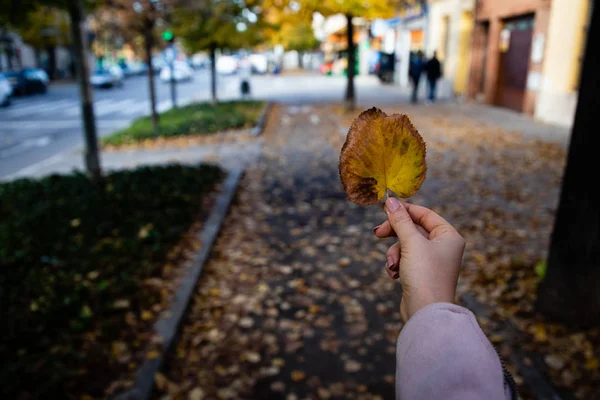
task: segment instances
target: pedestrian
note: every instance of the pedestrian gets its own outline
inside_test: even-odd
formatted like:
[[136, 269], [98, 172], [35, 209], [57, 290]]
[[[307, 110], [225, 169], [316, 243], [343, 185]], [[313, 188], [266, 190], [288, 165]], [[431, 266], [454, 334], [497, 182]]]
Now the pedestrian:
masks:
[[438, 52], [434, 51], [433, 56], [426, 64], [426, 71], [429, 87], [429, 100], [434, 103], [436, 96], [436, 90], [437, 82], [441, 76], [441, 65], [437, 57], [437, 53]]
[[397, 237], [399, 241], [387, 250], [386, 272], [391, 278], [400, 280], [402, 291], [400, 310], [401, 317], [405, 323], [397, 341], [396, 388], [396, 399], [420, 400], [437, 399], [517, 399], [516, 387], [511, 375], [504, 369], [498, 355], [480, 328], [472, 312], [465, 308], [453, 304], [466, 241], [449, 223], [436, 213], [424, 207], [399, 201], [390, 197], [385, 203], [386, 221], [373, 230], [378, 238]]
[[417, 103], [417, 98], [418, 88], [421, 75], [425, 67], [424, 57], [423, 52], [419, 50], [416, 54], [411, 60], [409, 66], [409, 76], [413, 86], [412, 94], [411, 99], [412, 103]]

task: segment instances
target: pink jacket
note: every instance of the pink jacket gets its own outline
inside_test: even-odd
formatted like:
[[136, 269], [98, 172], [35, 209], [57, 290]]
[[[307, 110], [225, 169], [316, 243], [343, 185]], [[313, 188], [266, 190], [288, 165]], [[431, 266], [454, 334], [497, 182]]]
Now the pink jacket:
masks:
[[517, 399], [516, 388], [511, 376], [504, 368], [497, 353], [480, 328], [473, 314], [468, 309], [447, 303], [436, 303], [423, 308], [411, 317], [400, 333], [397, 344], [396, 399], [407, 400], [417, 399], [422, 400], [434, 399], [461, 400], [481, 399], [490, 400]]

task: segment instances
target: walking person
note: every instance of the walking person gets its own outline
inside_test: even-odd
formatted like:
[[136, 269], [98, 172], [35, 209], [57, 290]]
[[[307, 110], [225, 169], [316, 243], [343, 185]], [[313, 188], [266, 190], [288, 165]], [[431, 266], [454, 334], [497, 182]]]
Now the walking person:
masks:
[[441, 76], [441, 65], [437, 57], [437, 53], [438, 52], [434, 51], [433, 56], [426, 64], [426, 71], [429, 87], [429, 100], [434, 103], [436, 96], [436, 90], [437, 82]]
[[420, 77], [425, 67], [425, 64], [423, 52], [419, 50], [414, 58], [410, 61], [409, 68], [409, 77], [412, 83], [413, 87], [412, 95], [411, 99], [412, 103], [416, 103]]

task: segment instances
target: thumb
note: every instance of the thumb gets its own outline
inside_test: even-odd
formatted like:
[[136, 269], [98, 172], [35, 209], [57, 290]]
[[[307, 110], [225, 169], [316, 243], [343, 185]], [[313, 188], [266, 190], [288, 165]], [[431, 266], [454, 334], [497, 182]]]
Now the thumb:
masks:
[[417, 228], [413, 222], [412, 219], [404, 205], [403, 205], [396, 199], [390, 196], [385, 203], [385, 211], [388, 217], [388, 219], [393, 229], [396, 233], [400, 241], [404, 242], [415, 234], [419, 234]]

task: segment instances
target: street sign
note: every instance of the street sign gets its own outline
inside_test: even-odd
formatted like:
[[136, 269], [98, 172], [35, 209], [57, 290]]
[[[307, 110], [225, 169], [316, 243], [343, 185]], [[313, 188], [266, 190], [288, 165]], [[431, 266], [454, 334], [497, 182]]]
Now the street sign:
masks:
[[177, 57], [177, 49], [173, 46], [168, 46], [163, 52], [163, 58], [165, 62], [169, 65], [173, 64]]

